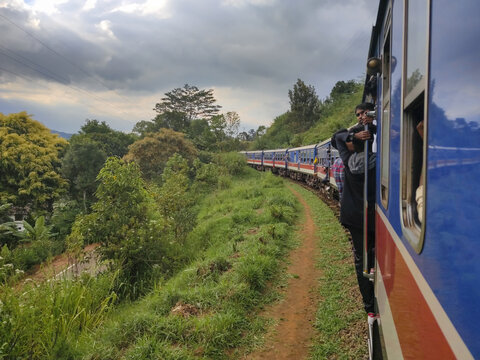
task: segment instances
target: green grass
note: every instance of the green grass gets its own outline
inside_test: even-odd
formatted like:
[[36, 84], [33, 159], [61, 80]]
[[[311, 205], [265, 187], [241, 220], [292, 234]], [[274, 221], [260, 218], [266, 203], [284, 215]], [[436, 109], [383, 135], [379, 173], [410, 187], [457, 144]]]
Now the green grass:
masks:
[[86, 359], [221, 359], [239, 356], [238, 348], [247, 349], [257, 344], [268, 320], [253, 316], [261, 307], [276, 298], [275, 290], [268, 286], [279, 273], [281, 261], [293, 245], [292, 229], [295, 222], [298, 205], [293, 195], [285, 190], [283, 180], [268, 174], [261, 174], [252, 171], [247, 178], [234, 180], [228, 189], [219, 191], [205, 199], [198, 217], [198, 226], [193, 230], [187, 243], [197, 243], [202, 250], [197, 259], [177, 275], [158, 286], [152, 293], [136, 303], [125, 305], [113, 312], [104, 325], [96, 331], [82, 336], [76, 349], [78, 357]]
[[319, 290], [321, 300], [318, 307], [315, 324], [316, 334], [311, 350], [310, 359], [362, 359], [367, 356], [366, 333], [366, 326], [365, 315], [356, 279], [350, 243], [346, 234], [331, 210], [312, 193], [296, 185], [295, 188], [307, 202], [311, 208], [317, 228], [319, 255], [317, 262], [318, 266], [322, 273]]

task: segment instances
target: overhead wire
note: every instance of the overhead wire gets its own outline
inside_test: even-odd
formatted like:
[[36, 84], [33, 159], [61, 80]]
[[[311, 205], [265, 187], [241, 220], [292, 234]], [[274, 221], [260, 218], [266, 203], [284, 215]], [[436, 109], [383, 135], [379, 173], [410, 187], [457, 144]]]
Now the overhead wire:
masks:
[[[118, 109], [119, 108], [106, 100], [91, 92], [73, 85], [68, 85], [69, 80], [39, 64], [21, 55], [15, 53], [15, 52], [0, 45], [0, 48], [4, 49], [18, 57], [27, 61], [44, 70], [44, 71], [35, 68], [3, 52], [0, 53], [14, 61], [19, 63], [59, 83], [72, 89], [86, 94], [94, 98], [98, 101], [102, 102], [112, 107], [115, 111], [125, 115], [130, 116], [129, 114], [123, 111]], [[90, 78], [91, 78], [101, 85], [109, 91], [112, 91], [107, 85], [85, 70], [49, 46], [30, 32], [9, 19], [0, 13], [0, 18], [5, 20], [31, 37], [51, 52], [79, 70]], [[115, 94], [129, 102], [131, 100], [118, 94]], [[7, 72], [9, 72], [13, 74], [12, 70]], [[129, 116], [128, 120], [132, 120]], [[51, 74], [46, 74], [46, 71]]]

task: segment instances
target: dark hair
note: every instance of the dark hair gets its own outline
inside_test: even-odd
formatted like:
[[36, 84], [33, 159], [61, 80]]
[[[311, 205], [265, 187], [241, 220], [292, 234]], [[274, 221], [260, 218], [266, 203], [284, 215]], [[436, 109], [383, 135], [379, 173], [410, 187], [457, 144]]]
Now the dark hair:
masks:
[[373, 111], [375, 109], [375, 105], [373, 103], [369, 103], [365, 102], [364, 103], [358, 104], [355, 108], [355, 112], [360, 109], [360, 110]]

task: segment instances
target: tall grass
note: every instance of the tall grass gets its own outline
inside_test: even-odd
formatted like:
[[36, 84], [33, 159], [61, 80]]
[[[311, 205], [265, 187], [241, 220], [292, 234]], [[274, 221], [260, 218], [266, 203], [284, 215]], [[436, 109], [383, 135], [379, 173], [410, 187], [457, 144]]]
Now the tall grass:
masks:
[[93, 278], [86, 275], [77, 281], [63, 280], [54, 280], [39, 284], [27, 285], [20, 290], [5, 285], [0, 288], [0, 359], [59, 359], [72, 358], [74, 345], [78, 337], [82, 332], [91, 331], [99, 325], [114, 303], [116, 296], [111, 290], [113, 281], [113, 275], [105, 275]]
[[[115, 311], [103, 327], [91, 334], [84, 333], [78, 345], [78, 356], [87, 359], [223, 359], [237, 347], [251, 342], [253, 335], [261, 329], [265, 320], [255, 318], [252, 311], [272, 298], [264, 296], [267, 284], [279, 271], [279, 262], [292, 244], [290, 237], [292, 226], [296, 219], [297, 204], [293, 196], [284, 190], [283, 181], [266, 174], [251, 172], [248, 180], [233, 180], [230, 189], [217, 192], [205, 200], [199, 212], [198, 224], [189, 236], [188, 243], [199, 251], [198, 258], [177, 275], [158, 286], [151, 294], [140, 301]], [[277, 207], [275, 211], [270, 210], [273, 205]]]

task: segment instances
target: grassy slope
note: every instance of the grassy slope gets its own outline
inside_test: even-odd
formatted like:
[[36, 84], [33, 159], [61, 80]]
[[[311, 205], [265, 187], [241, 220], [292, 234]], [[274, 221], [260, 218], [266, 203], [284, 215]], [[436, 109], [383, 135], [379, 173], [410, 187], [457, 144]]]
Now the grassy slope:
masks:
[[78, 357], [90, 359], [199, 359], [220, 359], [229, 356], [236, 357], [235, 348], [244, 346], [249, 347], [255, 342], [254, 335], [264, 328], [265, 320], [251, 316], [259, 307], [273, 299], [275, 295], [273, 291], [266, 292], [267, 284], [278, 272], [280, 262], [292, 245], [291, 230], [296, 218], [297, 203], [292, 194], [283, 190], [283, 180], [268, 174], [260, 174], [252, 171], [247, 179], [233, 182], [232, 187], [207, 198], [199, 215], [199, 224], [192, 233], [207, 245], [207, 249], [200, 259], [166, 283], [161, 285], [150, 295], [137, 303], [126, 306], [114, 312], [105, 325], [92, 334], [82, 338], [78, 350]]

